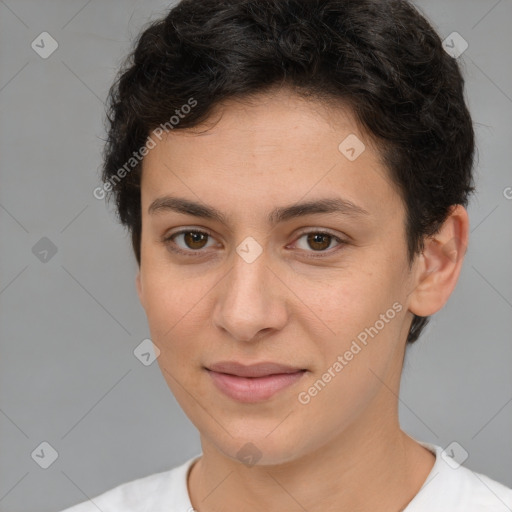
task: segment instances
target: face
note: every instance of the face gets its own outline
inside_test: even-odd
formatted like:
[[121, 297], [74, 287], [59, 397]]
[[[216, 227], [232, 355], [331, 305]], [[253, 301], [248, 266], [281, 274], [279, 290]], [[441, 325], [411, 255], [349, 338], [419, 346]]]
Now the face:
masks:
[[[170, 131], [144, 158], [141, 187], [142, 215], [141, 267], [137, 280], [138, 293], [148, 318], [152, 340], [160, 351], [158, 362], [172, 393], [204, 439], [228, 457], [239, 458], [240, 448], [255, 445], [261, 464], [286, 462], [316, 450], [371, 417], [382, 423], [396, 411], [394, 394], [383, 390], [382, 381], [398, 385], [406, 336], [412, 316], [407, 307], [411, 288], [405, 237], [405, 210], [400, 197], [370, 140], [358, 127], [348, 109], [327, 107], [283, 91], [259, 96], [250, 103], [229, 101], [220, 106], [214, 122], [200, 128]], [[237, 362], [243, 365], [267, 362], [290, 366], [289, 373], [264, 365], [265, 378], [246, 378], [210, 371], [219, 362]], [[203, 208], [190, 208], [192, 202]], [[300, 203], [310, 207], [293, 208]]]

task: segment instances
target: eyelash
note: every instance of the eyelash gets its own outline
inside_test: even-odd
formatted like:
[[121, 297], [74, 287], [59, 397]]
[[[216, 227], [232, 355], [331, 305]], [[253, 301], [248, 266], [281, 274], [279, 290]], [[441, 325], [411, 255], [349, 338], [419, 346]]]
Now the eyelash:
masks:
[[[202, 230], [192, 229], [184, 229], [166, 236], [162, 239], [162, 243], [169, 248], [172, 252], [189, 257], [197, 257], [202, 256], [203, 250], [192, 250], [186, 251], [176, 247], [176, 245], [173, 239], [181, 234], [194, 233], [205, 234], [212, 238], [214, 237], [210, 232]], [[330, 237], [338, 243], [338, 248], [334, 248], [334, 250], [319, 251], [315, 254], [308, 255], [305, 257], [314, 259], [327, 257], [340, 250], [343, 246], [348, 244], [348, 242], [325, 230], [312, 230], [308, 231], [302, 232], [297, 236], [296, 242], [305, 235], [316, 234], [326, 235]]]

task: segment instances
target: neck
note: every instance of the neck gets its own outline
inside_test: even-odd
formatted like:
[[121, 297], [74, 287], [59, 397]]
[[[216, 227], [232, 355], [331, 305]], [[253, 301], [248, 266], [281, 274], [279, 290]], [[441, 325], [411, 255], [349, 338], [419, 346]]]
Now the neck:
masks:
[[192, 505], [197, 512], [210, 512], [243, 510], [247, 512], [278, 510], [320, 512], [347, 510], [358, 512], [398, 512], [404, 509], [418, 492], [430, 472], [435, 461], [435, 456], [399, 429], [398, 421], [381, 421], [390, 416], [388, 411], [373, 411], [372, 417], [358, 419], [357, 423], [345, 429], [339, 436], [329, 440], [321, 447], [284, 464], [248, 467], [238, 461], [226, 456], [213, 445], [201, 436], [203, 455], [191, 469], [188, 482]]

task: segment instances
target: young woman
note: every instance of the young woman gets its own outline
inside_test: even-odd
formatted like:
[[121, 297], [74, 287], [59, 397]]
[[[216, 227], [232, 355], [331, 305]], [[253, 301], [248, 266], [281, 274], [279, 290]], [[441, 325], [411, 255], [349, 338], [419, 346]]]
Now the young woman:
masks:
[[174, 469], [130, 482], [74, 507], [67, 512], [112, 511], [295, 511], [464, 512], [512, 510], [512, 490], [460, 465], [454, 456], [457, 446], [444, 448], [416, 440], [401, 430], [398, 419], [399, 384], [406, 346], [417, 339], [430, 316], [443, 307], [457, 283], [468, 241], [467, 199], [473, 190], [474, 129], [463, 96], [463, 81], [456, 60], [448, 54], [431, 26], [409, 3], [399, 0], [184, 0], [144, 31], [111, 91], [109, 139], [105, 150], [104, 181], [94, 195], [114, 197], [120, 219], [130, 231], [139, 268], [136, 283], [163, 375], [177, 400], [200, 433], [202, 453]]

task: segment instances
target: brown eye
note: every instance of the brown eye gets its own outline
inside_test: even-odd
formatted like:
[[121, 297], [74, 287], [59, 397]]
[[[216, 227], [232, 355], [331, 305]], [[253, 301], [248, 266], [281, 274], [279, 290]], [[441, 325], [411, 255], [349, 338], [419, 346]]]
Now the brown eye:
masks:
[[[298, 248], [305, 252], [308, 257], [319, 257], [331, 255], [348, 243], [333, 234], [322, 231], [310, 231], [301, 234], [295, 243]], [[331, 245], [334, 241], [336, 245]]]
[[333, 237], [330, 235], [322, 233], [311, 233], [307, 235], [307, 242], [312, 249], [321, 251], [328, 248]]
[[199, 249], [203, 248], [206, 244], [208, 234], [200, 232], [194, 231], [190, 231], [182, 233], [184, 237], [183, 239], [188, 248], [193, 249]]
[[164, 244], [172, 251], [177, 253], [189, 255], [195, 255], [194, 253], [198, 253], [197, 255], [203, 253], [202, 249], [206, 247], [208, 242], [211, 237], [209, 233], [202, 231], [188, 229], [190, 230], [184, 230], [171, 234], [163, 239]]

